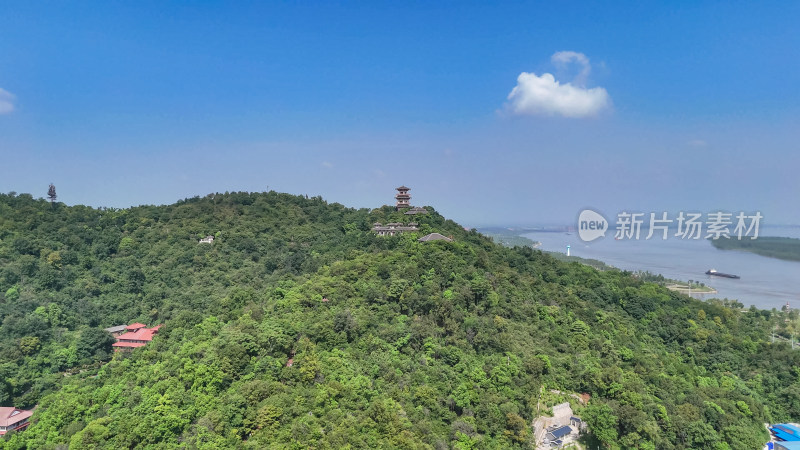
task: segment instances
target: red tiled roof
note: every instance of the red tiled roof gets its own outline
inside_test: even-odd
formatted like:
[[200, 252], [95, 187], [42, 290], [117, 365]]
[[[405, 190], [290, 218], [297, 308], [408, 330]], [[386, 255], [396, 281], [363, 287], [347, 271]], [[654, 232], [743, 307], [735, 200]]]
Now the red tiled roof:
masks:
[[144, 328], [138, 330], [134, 332], [128, 332], [117, 337], [118, 341], [151, 341], [154, 333], [153, 330]]
[[126, 327], [127, 330], [134, 330], [147, 327], [145, 326], [147, 325], [140, 323], [133, 323], [135, 324], [131, 324]]
[[[136, 348], [144, 346], [153, 339], [153, 335], [157, 334], [159, 329], [164, 325], [161, 324], [149, 329], [142, 327], [134, 331], [127, 332], [117, 337], [117, 342], [111, 345], [114, 347], [121, 348]], [[129, 329], [137, 326], [140, 324], [133, 324], [127, 328]]]
[[[28, 410], [22, 410], [12, 407], [0, 407], [0, 426], [11, 427], [31, 417], [34, 411]], [[0, 434], [1, 436], [7, 432], [3, 431]]]
[[157, 325], [152, 328], [140, 328], [135, 331], [130, 331], [117, 336], [117, 341], [153, 341], [153, 335], [158, 333], [158, 330], [164, 325]]

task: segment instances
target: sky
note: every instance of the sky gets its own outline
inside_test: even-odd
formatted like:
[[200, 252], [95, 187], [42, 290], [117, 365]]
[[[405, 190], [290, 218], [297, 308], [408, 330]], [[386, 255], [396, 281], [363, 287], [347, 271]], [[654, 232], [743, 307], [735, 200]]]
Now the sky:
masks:
[[484, 2], [25, 2], [0, 3], [0, 190], [44, 197], [53, 182], [63, 203], [113, 207], [172, 203], [183, 198], [225, 191], [275, 191], [314, 195], [355, 208], [392, 204], [396, 186], [411, 186], [412, 205], [429, 205], [465, 226], [571, 224], [584, 207], [613, 215], [620, 211], [762, 212], [765, 224], [800, 224], [800, 87], [800, 2], [502, 2], [501, 6]]

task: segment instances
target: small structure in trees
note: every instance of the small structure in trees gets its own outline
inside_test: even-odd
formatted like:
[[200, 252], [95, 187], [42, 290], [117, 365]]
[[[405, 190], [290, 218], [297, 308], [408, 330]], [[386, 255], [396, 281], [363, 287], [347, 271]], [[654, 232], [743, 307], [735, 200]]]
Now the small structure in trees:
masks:
[[552, 410], [554, 422], [561, 426], [570, 425], [570, 419], [573, 415], [573, 412], [569, 403], [570, 402], [565, 402], [553, 406]]
[[779, 424], [776, 424], [770, 427], [770, 431], [773, 436], [777, 439], [781, 441], [796, 442], [800, 441], [800, 428], [794, 424], [788, 423], [783, 423]]
[[417, 206], [411, 208], [406, 212], [403, 214], [407, 215], [428, 214], [428, 210], [423, 207], [415, 207]]
[[572, 430], [570, 426], [567, 425], [563, 426], [557, 427], [548, 431], [546, 438], [551, 442], [561, 439], [571, 434], [573, 430]]
[[445, 236], [439, 233], [432, 233], [418, 239], [418, 241], [423, 242], [425, 242], [441, 240], [449, 242], [451, 242], [454, 240], [452, 238]]
[[110, 328], [105, 328], [104, 330], [111, 334], [115, 338], [125, 333], [126, 331], [127, 325], [117, 325], [119, 326], [108, 327]]
[[214, 240], [214, 236], [212, 235], [208, 235], [204, 238], [199, 240], [200, 245], [201, 244], [204, 243], [213, 244]]
[[535, 437], [540, 446], [560, 447], [572, 441], [577, 438], [581, 430], [586, 429], [586, 425], [578, 416], [574, 415], [569, 402], [563, 402], [552, 407], [552, 417], [541, 416], [535, 420], [533, 424]]
[[130, 351], [135, 348], [143, 347], [152, 340], [154, 335], [157, 334], [162, 325], [158, 325], [152, 328], [146, 328], [146, 325], [139, 323], [134, 323], [125, 328], [126, 332], [116, 337], [117, 342], [112, 345], [114, 348], [115, 352], [122, 351]]
[[50, 183], [48, 191], [48, 198], [52, 204], [53, 206], [57, 198], [56, 189], [57, 188], [53, 185], [55, 184]]
[[416, 223], [410, 223], [406, 225], [398, 222], [390, 223], [383, 225], [377, 221], [373, 226], [372, 231], [381, 236], [393, 236], [397, 234], [401, 234], [404, 232], [411, 232], [418, 231], [419, 229]]

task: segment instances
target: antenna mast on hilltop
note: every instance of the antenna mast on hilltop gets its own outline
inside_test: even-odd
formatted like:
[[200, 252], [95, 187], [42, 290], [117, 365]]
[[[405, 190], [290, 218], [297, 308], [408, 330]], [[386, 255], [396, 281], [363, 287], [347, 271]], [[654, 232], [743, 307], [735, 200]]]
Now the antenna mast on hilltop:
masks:
[[48, 197], [51, 203], [53, 206], [55, 202], [57, 197], [56, 192], [56, 187], [51, 183], [49, 186], [48, 193]]

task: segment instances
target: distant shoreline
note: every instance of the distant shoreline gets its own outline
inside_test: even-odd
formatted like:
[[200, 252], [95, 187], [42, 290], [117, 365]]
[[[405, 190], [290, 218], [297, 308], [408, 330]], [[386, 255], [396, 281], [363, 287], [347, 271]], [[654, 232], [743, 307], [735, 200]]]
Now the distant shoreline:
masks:
[[722, 238], [711, 241], [712, 245], [719, 250], [734, 250], [752, 253], [762, 256], [783, 260], [800, 262], [800, 239], [784, 237], [760, 237], [756, 239], [746, 239]]
[[[535, 241], [521, 235], [526, 233], [535, 232], [529, 229], [522, 229], [491, 227], [477, 230], [487, 236], [497, 243], [511, 248], [515, 245], [526, 246], [537, 248], [541, 247], [541, 242]], [[714, 287], [693, 283], [689, 288], [689, 283], [656, 275], [647, 278], [653, 278], [646, 280], [663, 286], [670, 290], [685, 294], [715, 295], [719, 293]], [[584, 258], [576, 256], [568, 256], [561, 252], [542, 250], [546, 253], [558, 260], [566, 262], [577, 262], [594, 268], [601, 271], [614, 269], [621, 270], [612, 266], [601, 260]], [[554, 230], [540, 230], [537, 232], [557, 232]]]
[[541, 247], [542, 243], [525, 237], [516, 231], [499, 228], [487, 228], [485, 229], [478, 229], [479, 232], [486, 236], [491, 238], [496, 243], [508, 247], [513, 247], [517, 246], [524, 247], [530, 247], [534, 249]]

